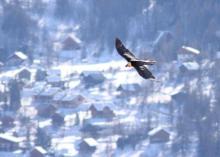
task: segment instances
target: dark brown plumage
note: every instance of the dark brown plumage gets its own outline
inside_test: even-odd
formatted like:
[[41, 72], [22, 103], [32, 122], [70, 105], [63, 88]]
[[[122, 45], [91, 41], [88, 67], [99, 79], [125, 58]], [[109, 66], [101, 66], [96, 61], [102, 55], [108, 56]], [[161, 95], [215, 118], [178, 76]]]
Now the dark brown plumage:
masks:
[[120, 39], [116, 38], [115, 42], [115, 46], [119, 54], [128, 61], [128, 65], [127, 63], [126, 67], [134, 67], [140, 76], [141, 76], [146, 79], [155, 79], [155, 78], [151, 72], [150, 72], [146, 66], [147, 65], [152, 65], [157, 62], [153, 60], [141, 60], [135, 57], [134, 54], [131, 53], [122, 43]]

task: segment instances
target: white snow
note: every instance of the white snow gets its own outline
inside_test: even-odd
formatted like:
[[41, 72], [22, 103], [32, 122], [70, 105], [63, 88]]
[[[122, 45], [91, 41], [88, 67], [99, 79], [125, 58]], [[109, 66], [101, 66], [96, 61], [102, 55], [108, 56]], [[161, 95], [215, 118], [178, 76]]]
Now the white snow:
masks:
[[25, 60], [28, 58], [27, 55], [26, 56], [23, 52], [19, 51], [16, 51], [14, 54], [20, 58], [20, 59]]
[[6, 133], [2, 134], [0, 134], [0, 138], [3, 139], [17, 143], [22, 142], [22, 139], [19, 138]]
[[200, 54], [200, 51], [197, 49], [187, 46], [184, 46], [183, 44], [182, 48], [188, 52], [190, 52], [197, 55]]
[[47, 152], [44, 148], [40, 146], [36, 146], [35, 149], [43, 154], [46, 154]]
[[98, 144], [96, 140], [92, 138], [85, 138], [84, 141], [91, 146], [97, 146]]

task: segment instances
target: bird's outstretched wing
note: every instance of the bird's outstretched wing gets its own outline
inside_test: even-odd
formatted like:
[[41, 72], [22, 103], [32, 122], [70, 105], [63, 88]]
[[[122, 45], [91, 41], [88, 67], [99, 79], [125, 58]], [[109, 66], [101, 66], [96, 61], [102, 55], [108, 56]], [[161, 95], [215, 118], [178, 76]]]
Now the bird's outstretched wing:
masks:
[[151, 72], [150, 72], [146, 66], [142, 65], [143, 66], [134, 66], [134, 67], [139, 74], [141, 76], [146, 79], [151, 79], [149, 78], [155, 79], [155, 78]]
[[123, 44], [120, 39], [116, 38], [115, 42], [115, 46], [119, 54], [129, 62], [133, 60], [137, 60], [135, 56], [133, 56], [135, 55], [131, 53]]
[[140, 66], [145, 65], [153, 65], [157, 62], [154, 60], [132, 60], [132, 62], [136, 65]]

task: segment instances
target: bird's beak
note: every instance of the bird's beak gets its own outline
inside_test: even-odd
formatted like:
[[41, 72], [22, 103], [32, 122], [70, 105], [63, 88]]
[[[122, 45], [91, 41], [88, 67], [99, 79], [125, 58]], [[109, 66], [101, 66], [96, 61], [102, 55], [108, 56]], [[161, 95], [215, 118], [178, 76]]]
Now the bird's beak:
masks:
[[132, 67], [131, 63], [130, 62], [127, 64], [126, 65], [125, 67]]

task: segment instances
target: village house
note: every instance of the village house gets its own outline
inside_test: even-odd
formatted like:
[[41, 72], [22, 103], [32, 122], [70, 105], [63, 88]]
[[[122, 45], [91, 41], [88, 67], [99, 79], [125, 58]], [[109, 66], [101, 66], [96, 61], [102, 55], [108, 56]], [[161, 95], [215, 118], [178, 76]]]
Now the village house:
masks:
[[179, 68], [181, 77], [183, 75], [188, 77], [191, 76], [196, 76], [198, 73], [200, 68], [199, 64], [195, 61], [191, 62], [186, 62], [182, 63], [182, 64]]
[[22, 141], [20, 138], [7, 134], [0, 134], [0, 150], [3, 151], [14, 151], [19, 149], [20, 148], [19, 145]]
[[72, 59], [76, 58], [76, 55], [75, 54], [80, 52], [82, 45], [82, 41], [75, 35], [71, 33], [72, 34], [67, 35], [67, 37], [63, 39], [64, 40], [59, 43], [56, 43], [55, 45], [56, 49], [60, 50], [59, 51], [58, 54], [58, 58], [63, 59], [61, 60]]
[[73, 95], [75, 96], [68, 95], [64, 97], [62, 101], [62, 105], [60, 106], [65, 107], [69, 107], [73, 108], [72, 107], [74, 108], [78, 106], [83, 103], [85, 103], [87, 101], [85, 97], [79, 94], [80, 95]]
[[52, 122], [53, 126], [58, 127], [64, 125], [65, 121], [64, 122], [65, 116], [59, 113], [54, 113], [52, 116]]
[[34, 95], [34, 99], [35, 103], [43, 105], [44, 104], [51, 104], [53, 99], [53, 97], [58, 91], [59, 93], [60, 88], [56, 87], [45, 86], [43, 90], [44, 91], [42, 91], [39, 93]]
[[82, 140], [81, 140], [78, 145], [78, 148], [79, 154], [84, 155], [82, 154], [89, 155], [95, 152], [96, 148], [96, 147], [98, 144], [95, 139], [91, 138], [86, 138]]
[[81, 129], [80, 129], [83, 134], [87, 136], [96, 137], [97, 137], [99, 131], [103, 130], [102, 129], [101, 127], [93, 125], [93, 124], [88, 123], [84, 123]]
[[96, 85], [102, 84], [105, 80], [106, 79], [104, 75], [103, 74], [103, 73], [97, 71], [91, 72], [93, 71], [88, 71], [86, 72], [82, 72], [80, 75], [81, 81], [85, 86], [87, 88], [92, 87]]
[[65, 81], [61, 80], [61, 77], [58, 75], [49, 75], [51, 76], [47, 76], [46, 81], [47, 79], [47, 83], [51, 85], [53, 87], [57, 87], [64, 88]]
[[56, 111], [58, 109], [54, 106], [56, 105], [48, 104], [42, 105], [40, 104], [35, 107], [37, 111], [38, 115], [38, 116], [46, 118], [50, 118]]
[[169, 133], [164, 129], [162, 127], [158, 127], [156, 128], [155, 128], [148, 132], [148, 136], [149, 136], [150, 143], [161, 143], [168, 142], [170, 139], [170, 133]]
[[201, 53], [200, 52], [198, 49], [197, 49], [187, 46], [183, 45], [182, 47], [177, 50], [177, 60], [180, 62], [190, 62], [194, 61], [196, 56]]
[[4, 114], [0, 116], [1, 127], [5, 128], [9, 128], [14, 126], [15, 117], [14, 119], [14, 117], [9, 115], [4, 115]]
[[35, 81], [45, 81], [46, 79], [47, 74], [45, 70], [43, 69], [37, 69], [37, 70], [35, 74]]
[[29, 157], [46, 157], [47, 153], [47, 152], [44, 148], [40, 146], [37, 146], [35, 147], [31, 150], [30, 155]]
[[115, 113], [114, 112], [111, 108], [110, 105], [97, 103], [92, 104], [89, 108], [90, 113], [91, 111], [92, 118], [101, 118], [110, 119], [110, 120], [114, 118], [115, 117]]
[[130, 83], [132, 84], [128, 83], [130, 84], [121, 84], [117, 87], [117, 91], [119, 91], [121, 96], [128, 95], [135, 95], [139, 93], [140, 90], [141, 92], [141, 86], [137, 83]]
[[22, 69], [22, 70], [17, 73], [18, 80], [19, 79], [23, 79], [30, 80], [31, 78], [31, 71], [25, 68]]
[[81, 104], [87, 102], [87, 99], [82, 95], [74, 93], [74, 90], [70, 89], [66, 89], [68, 90], [63, 90], [59, 92], [54, 96], [53, 101], [57, 106], [67, 108], [74, 108], [78, 107]]
[[68, 35], [64, 40], [62, 43], [62, 49], [65, 50], [77, 50], [81, 48], [81, 40], [74, 35]]
[[8, 66], [18, 66], [28, 59], [27, 55], [22, 52], [18, 51], [14, 52], [11, 56], [10, 55], [6, 63]]
[[189, 94], [185, 93], [187, 92], [181, 91], [180, 92], [173, 94], [171, 97], [174, 102], [178, 104], [176, 105], [179, 105], [183, 103], [184, 101], [185, 103], [185, 99], [186, 101], [189, 97]]
[[174, 52], [175, 48], [175, 43], [174, 34], [173, 36], [172, 32], [168, 31], [159, 31], [158, 34], [157, 38], [154, 40], [153, 45], [153, 53], [159, 57], [157, 58], [163, 58], [163, 61], [169, 61], [176, 60], [177, 57], [175, 51]]

